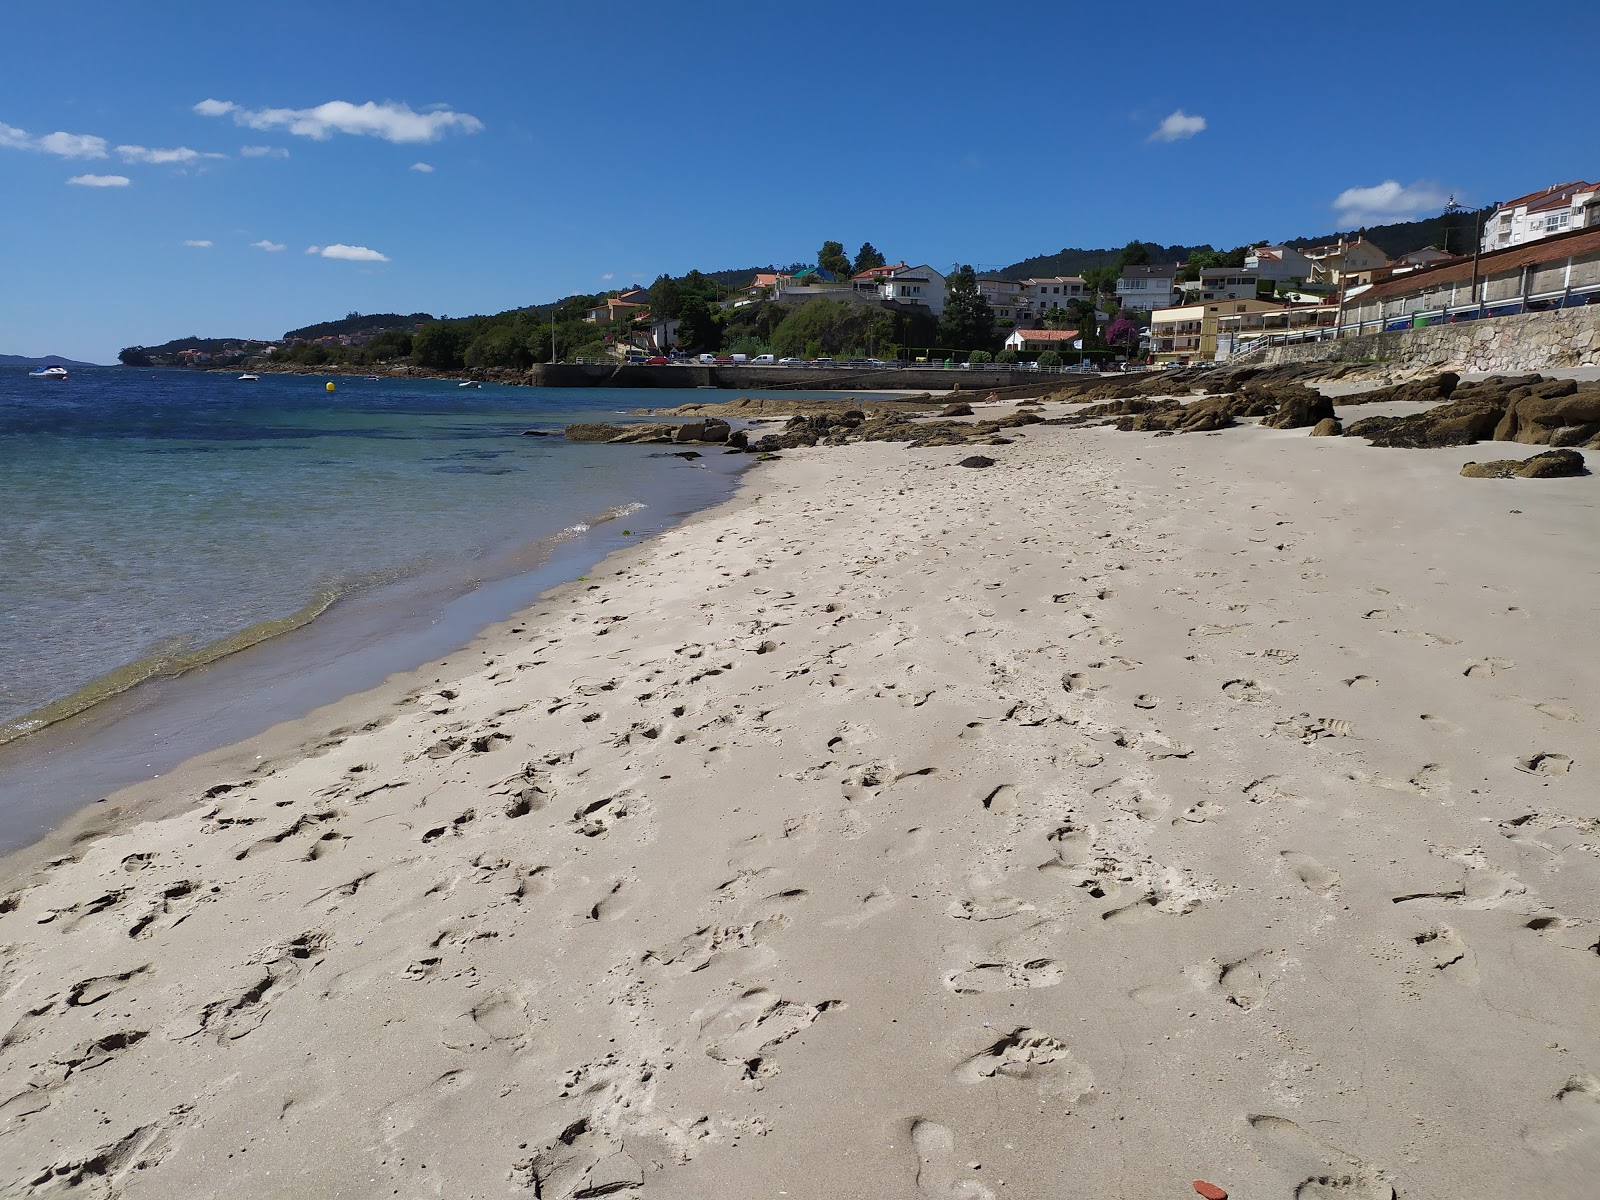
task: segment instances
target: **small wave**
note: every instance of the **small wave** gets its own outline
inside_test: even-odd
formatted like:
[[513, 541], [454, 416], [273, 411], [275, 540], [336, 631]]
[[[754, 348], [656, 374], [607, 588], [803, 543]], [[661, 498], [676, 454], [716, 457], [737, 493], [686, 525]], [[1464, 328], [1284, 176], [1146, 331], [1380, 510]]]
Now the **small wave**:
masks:
[[618, 505], [605, 511], [600, 520], [607, 521], [618, 519], [643, 510], [648, 506], [643, 503], [634, 501]]
[[306, 605], [288, 616], [260, 621], [232, 634], [197, 647], [177, 640], [138, 660], [102, 676], [73, 693], [0, 725], [0, 746], [74, 716], [150, 680], [181, 675], [273, 638], [300, 628], [322, 615], [345, 593], [330, 587], [320, 590]]

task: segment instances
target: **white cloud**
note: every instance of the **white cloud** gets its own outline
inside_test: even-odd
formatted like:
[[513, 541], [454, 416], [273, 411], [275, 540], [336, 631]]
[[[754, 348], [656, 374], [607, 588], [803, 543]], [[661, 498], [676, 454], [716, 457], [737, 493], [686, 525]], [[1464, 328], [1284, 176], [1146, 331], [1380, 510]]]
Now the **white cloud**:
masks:
[[1379, 220], [1395, 220], [1408, 218], [1422, 212], [1442, 209], [1448, 201], [1447, 195], [1433, 182], [1418, 181], [1407, 187], [1394, 180], [1386, 180], [1375, 186], [1349, 188], [1339, 194], [1333, 204], [1341, 224], [1354, 226], [1372, 223]]
[[410, 170], [421, 173], [433, 173], [436, 169], [430, 164], [419, 161], [411, 165]]
[[241, 156], [249, 158], [262, 158], [266, 157], [279, 158], [289, 158], [289, 152], [286, 148], [261, 145], [247, 145], [240, 148]]
[[205, 158], [217, 159], [226, 158], [226, 155], [212, 152], [200, 152], [187, 147], [180, 147], [169, 149], [152, 149], [136, 145], [119, 145], [115, 149], [124, 162], [160, 165], [189, 163]]
[[604, 281], [609, 281], [614, 279], [614, 272], [607, 272], [602, 274], [601, 279]]
[[183, 242], [184, 247], [199, 248], [213, 248], [213, 241], [206, 239], [188, 239]]
[[67, 182], [73, 185], [100, 188], [123, 187], [129, 186], [131, 181], [128, 177], [120, 175], [109, 175], [85, 174], [69, 178]]
[[72, 134], [58, 131], [39, 138], [35, 144], [38, 149], [67, 158], [97, 159], [106, 157], [106, 140], [97, 136]]
[[0, 145], [8, 148], [35, 150], [72, 159], [98, 159], [107, 157], [107, 141], [99, 136], [74, 134], [59, 131], [34, 139], [23, 129], [0, 123]]
[[321, 247], [314, 245], [309, 245], [304, 252], [307, 255], [318, 255], [321, 251]]
[[[354, 262], [386, 262], [391, 261], [386, 255], [366, 247], [340, 244], [330, 244], [317, 251], [321, 257]], [[311, 254], [315, 247], [306, 251]]]
[[1152, 141], [1168, 143], [1193, 137], [1207, 128], [1207, 120], [1202, 116], [1189, 114], [1180, 109], [1166, 116], [1150, 135], [1148, 140]]
[[248, 110], [230, 102], [208, 99], [194, 105], [194, 112], [210, 116], [230, 115], [237, 124], [257, 130], [284, 129], [296, 135], [324, 141], [337, 132], [360, 136], [375, 136], [394, 143], [423, 143], [436, 141], [449, 132], [476, 133], [484, 126], [475, 116], [440, 107], [419, 114], [404, 103], [390, 101], [355, 104], [340, 99], [305, 109], [275, 108]]
[[270, 253], [280, 252], [285, 249], [285, 244], [272, 242], [266, 239], [262, 239], [255, 242], [250, 243], [252, 248], [257, 248]]

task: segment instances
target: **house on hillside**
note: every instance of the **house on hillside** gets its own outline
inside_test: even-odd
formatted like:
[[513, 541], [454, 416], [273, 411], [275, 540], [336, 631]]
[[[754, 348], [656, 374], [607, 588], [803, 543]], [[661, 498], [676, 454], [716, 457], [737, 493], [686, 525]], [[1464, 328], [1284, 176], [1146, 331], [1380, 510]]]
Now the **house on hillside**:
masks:
[[926, 307], [937, 317], [943, 314], [947, 294], [946, 277], [926, 263], [915, 267], [898, 267], [880, 280], [880, 296], [886, 300]]
[[1085, 298], [1088, 289], [1082, 277], [1051, 277], [1032, 277], [1022, 281], [1023, 289], [1034, 314], [1041, 316], [1053, 307], [1065, 308], [1070, 300]]
[[1524, 244], [1557, 234], [1600, 224], [1600, 184], [1581, 181], [1555, 184], [1541, 191], [1522, 196], [1500, 205], [1485, 224], [1482, 232], [1481, 249], [1485, 253]]
[[1084, 349], [1081, 331], [1045, 329], [1023, 330], [1019, 329], [1012, 332], [1005, 340], [1005, 348], [1024, 353], [1040, 353], [1050, 350], [1062, 352]]
[[1013, 322], [1031, 317], [1032, 313], [1031, 305], [1024, 282], [990, 277], [979, 277], [976, 282], [980, 296], [984, 299], [997, 319]]
[[608, 324], [645, 315], [649, 301], [648, 290], [634, 289], [607, 299], [604, 304], [587, 310], [584, 319], [590, 323]]
[[1430, 246], [1411, 251], [1394, 260], [1393, 266], [1397, 270], [1408, 270], [1429, 267], [1461, 257]]
[[1312, 263], [1312, 274], [1308, 282], [1330, 286], [1372, 282], [1372, 273], [1390, 267], [1389, 259], [1386, 253], [1362, 236], [1351, 240], [1341, 238], [1339, 242], [1321, 246], [1305, 248], [1301, 253]]
[[1170, 306], [1178, 294], [1176, 290], [1177, 264], [1126, 266], [1116, 284], [1116, 295], [1121, 309], [1149, 311]]

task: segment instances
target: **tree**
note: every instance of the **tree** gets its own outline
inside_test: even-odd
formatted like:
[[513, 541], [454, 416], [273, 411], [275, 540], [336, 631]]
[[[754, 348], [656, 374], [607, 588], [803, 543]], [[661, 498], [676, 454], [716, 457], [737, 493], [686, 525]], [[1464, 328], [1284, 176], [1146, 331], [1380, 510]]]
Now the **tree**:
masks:
[[852, 273], [850, 260], [844, 251], [842, 243], [835, 241], [824, 241], [818, 255], [818, 268], [829, 272], [837, 278], [848, 278]]
[[1121, 268], [1116, 266], [1086, 268], [1082, 273], [1091, 294], [1114, 294], [1117, 282], [1121, 274]]
[[119, 361], [125, 365], [140, 367], [152, 365], [149, 355], [144, 347], [135, 346], [122, 349], [118, 354]]
[[1106, 329], [1104, 337], [1108, 344], [1132, 357], [1137, 353], [1140, 336], [1140, 331], [1137, 325], [1125, 316], [1119, 314]]
[[1129, 242], [1118, 254], [1115, 261], [1115, 268], [1118, 276], [1125, 267], [1132, 265], [1149, 265], [1151, 261], [1151, 251], [1148, 244], [1135, 240]]
[[680, 315], [683, 301], [682, 289], [679, 284], [666, 274], [661, 274], [649, 288], [651, 314], [658, 319], [675, 319]]
[[1046, 350], [1038, 356], [1037, 363], [1040, 368], [1059, 368], [1062, 364], [1062, 355], [1054, 350]]
[[463, 365], [462, 355], [465, 349], [465, 344], [459, 329], [455, 325], [439, 322], [425, 325], [413, 336], [412, 357], [417, 365], [433, 369], [444, 370], [456, 369]]
[[885, 266], [886, 258], [880, 251], [869, 242], [864, 242], [857, 253], [853, 266], [853, 274], [859, 274], [864, 271]]
[[691, 296], [684, 300], [679, 316], [678, 346], [687, 350], [715, 351], [720, 345], [721, 331], [708, 304], [698, 296]]
[[983, 350], [973, 351], [969, 358], [968, 362], [975, 366], [988, 364], [994, 362], [994, 357], [990, 352]]
[[1018, 362], [1019, 356], [1017, 351], [1010, 348], [1005, 348], [996, 355], [995, 361], [999, 364], [1010, 365]]
[[947, 281], [947, 291], [944, 312], [940, 320], [938, 336], [941, 343], [957, 350], [992, 349], [995, 342], [995, 326], [993, 311], [978, 290], [976, 275], [971, 265], [959, 265]]

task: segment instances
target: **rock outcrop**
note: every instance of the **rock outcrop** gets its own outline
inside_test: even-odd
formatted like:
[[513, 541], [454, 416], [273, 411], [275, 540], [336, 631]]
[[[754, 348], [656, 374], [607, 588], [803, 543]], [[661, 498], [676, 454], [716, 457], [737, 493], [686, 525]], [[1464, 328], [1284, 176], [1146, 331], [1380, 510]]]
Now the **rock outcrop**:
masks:
[[1558, 449], [1533, 456], [1527, 460], [1505, 459], [1481, 463], [1470, 462], [1463, 465], [1460, 475], [1471, 478], [1526, 478], [1531, 479], [1565, 477], [1586, 474], [1584, 457], [1577, 451], [1570, 449]]
[[1494, 431], [1494, 440], [1538, 445], [1573, 446], [1592, 442], [1600, 433], [1600, 383], [1581, 388], [1574, 380], [1548, 380], [1523, 388], [1519, 388], [1510, 393], [1504, 415]]
[[1276, 393], [1277, 411], [1263, 419], [1262, 425], [1278, 429], [1312, 428], [1325, 420], [1336, 419], [1332, 400], [1301, 384], [1291, 384]]
[[703, 443], [720, 444], [728, 441], [731, 433], [729, 423], [718, 418], [679, 423], [655, 422], [632, 424], [582, 423], [566, 426], [564, 435], [568, 441], [606, 443], [610, 444]]

